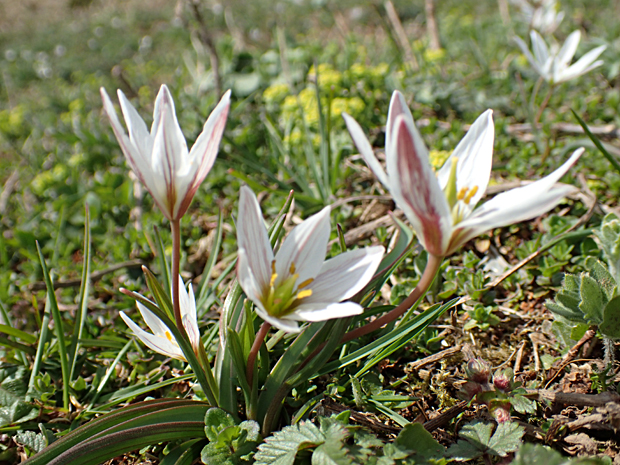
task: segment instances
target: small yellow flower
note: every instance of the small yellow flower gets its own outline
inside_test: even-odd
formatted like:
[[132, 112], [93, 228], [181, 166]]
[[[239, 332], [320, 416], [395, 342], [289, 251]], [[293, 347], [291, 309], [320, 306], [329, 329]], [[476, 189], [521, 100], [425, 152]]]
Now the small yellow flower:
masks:
[[268, 104], [274, 104], [279, 102], [283, 100], [288, 97], [290, 92], [287, 84], [283, 83], [275, 83], [268, 87], [263, 93], [263, 97], [264, 101]]
[[446, 54], [446, 50], [442, 48], [437, 50], [427, 49], [424, 52], [424, 56], [425, 60], [429, 62], [433, 62], [438, 61], [444, 58]]
[[429, 154], [429, 160], [431, 165], [435, 171], [442, 167], [451, 154], [451, 151], [439, 150], [431, 150]]

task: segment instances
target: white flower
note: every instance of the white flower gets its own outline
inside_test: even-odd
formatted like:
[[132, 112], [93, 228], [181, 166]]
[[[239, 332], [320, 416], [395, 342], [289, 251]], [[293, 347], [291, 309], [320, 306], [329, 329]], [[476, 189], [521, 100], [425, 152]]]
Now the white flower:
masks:
[[515, 41], [537, 73], [545, 80], [552, 84], [556, 84], [574, 79], [600, 66], [604, 61], [596, 59], [607, 49], [605, 45], [594, 48], [581, 57], [578, 61], [570, 65], [580, 41], [581, 35], [580, 31], [576, 30], [568, 36], [561, 49], [557, 43], [553, 43], [549, 47], [539, 33], [535, 31], [530, 32], [532, 47], [531, 53], [524, 41], [519, 37], [515, 37]]
[[344, 115], [348, 129], [358, 149], [368, 165], [391, 193], [398, 206], [403, 210], [422, 244], [429, 253], [440, 257], [449, 255], [469, 240], [488, 230], [536, 217], [551, 209], [574, 189], [569, 186], [554, 186], [557, 182], [576, 161], [584, 149], [579, 149], [557, 170], [548, 176], [531, 184], [502, 193], [477, 208], [477, 204], [487, 190], [492, 162], [494, 128], [491, 110], [487, 110], [477, 119], [435, 177], [429, 162], [428, 151], [416, 127], [411, 114], [401, 93], [396, 90], [391, 101], [386, 128], [386, 143], [387, 175], [376, 158], [371, 146], [358, 123], [348, 115]]
[[[147, 346], [153, 350], [163, 355], [177, 359], [187, 361], [176, 340], [164, 323], [152, 312], [146, 307], [139, 302], [135, 302], [147, 326], [151, 329], [152, 333], [149, 333], [143, 330], [122, 311], [120, 313], [123, 320], [140, 340]], [[179, 275], [179, 293], [182, 322], [191, 344], [196, 354], [201, 343], [197, 320], [196, 305], [193, 290], [191, 284], [189, 286], [189, 294], [183, 283], [182, 279]]]
[[528, 24], [531, 28], [536, 30], [543, 34], [550, 34], [554, 32], [564, 18], [564, 12], [558, 10], [557, 0], [543, 0], [532, 3], [527, 0], [511, 0], [511, 3], [519, 8], [524, 22]]
[[275, 256], [271, 246], [258, 201], [249, 187], [243, 186], [241, 190], [237, 224], [238, 252], [237, 275], [241, 286], [247, 296], [256, 306], [256, 312], [263, 320], [280, 329], [289, 332], [300, 331], [297, 321], [307, 321], [314, 322], [360, 314], [364, 311], [359, 304], [352, 302], [341, 302], [350, 298], [363, 289], [373, 276], [382, 258], [384, 249], [379, 246], [356, 249], [341, 254], [329, 260], [324, 259], [330, 234], [330, 207], [326, 207], [297, 226], [286, 237]]
[[195, 193], [214, 163], [226, 121], [230, 104], [230, 91], [226, 92], [207, 120], [201, 133], [189, 153], [186, 142], [178, 122], [172, 97], [167, 87], [163, 84], [156, 99], [152, 126], [149, 134], [146, 124], [122, 92], [118, 89], [118, 95], [122, 112], [129, 132], [129, 137], [125, 132], [118, 118], [113, 105], [105, 90], [100, 88], [105, 111], [108, 116], [117, 139], [130, 166], [151, 194], [162, 212], [170, 220], [178, 220], [184, 215]]

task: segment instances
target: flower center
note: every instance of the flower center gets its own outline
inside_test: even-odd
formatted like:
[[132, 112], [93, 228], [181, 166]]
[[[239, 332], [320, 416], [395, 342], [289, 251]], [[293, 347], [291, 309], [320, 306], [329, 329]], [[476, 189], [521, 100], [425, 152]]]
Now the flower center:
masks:
[[455, 225], [462, 221], [469, 213], [474, 205], [470, 205], [471, 201], [478, 191], [478, 186], [464, 187], [457, 191], [457, 171], [458, 157], [453, 157], [451, 160], [451, 169], [449, 179], [444, 191], [447, 200], [452, 212], [453, 221]]
[[308, 279], [298, 284], [296, 283], [299, 276], [296, 272], [295, 263], [291, 263], [287, 277], [280, 278], [276, 272], [276, 263], [274, 259], [271, 264], [272, 272], [269, 287], [264, 293], [262, 302], [267, 312], [272, 316], [277, 317], [281, 317], [291, 313], [301, 302], [303, 299], [312, 295], [312, 289], [304, 289], [313, 282], [313, 278]]

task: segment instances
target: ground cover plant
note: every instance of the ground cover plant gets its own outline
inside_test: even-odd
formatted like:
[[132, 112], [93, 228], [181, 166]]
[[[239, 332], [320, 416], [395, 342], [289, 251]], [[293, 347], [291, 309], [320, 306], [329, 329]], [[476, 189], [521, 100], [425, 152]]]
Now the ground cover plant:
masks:
[[49, 0], [0, 6], [0, 173], [4, 183], [0, 198], [0, 463], [58, 464], [429, 463], [614, 463], [620, 460], [617, 341], [620, 337], [619, 242], [620, 151], [617, 147], [620, 61], [617, 18], [620, 6], [615, 1], [541, 0], [370, 2], [179, 1], [151, 3]]

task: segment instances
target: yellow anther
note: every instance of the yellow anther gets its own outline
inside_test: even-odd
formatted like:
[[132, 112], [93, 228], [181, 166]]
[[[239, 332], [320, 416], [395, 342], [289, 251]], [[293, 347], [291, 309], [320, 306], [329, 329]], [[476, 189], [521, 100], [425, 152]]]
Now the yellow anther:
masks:
[[469, 204], [471, 200], [476, 193], [478, 189], [478, 186], [473, 186], [472, 188], [467, 194], [464, 199], [465, 204]]
[[298, 293], [296, 297], [296, 299], [302, 299], [308, 297], [312, 295], [312, 290], [310, 289], [306, 289], [299, 292]]
[[461, 201], [462, 200], [466, 197], [467, 194], [469, 189], [466, 187], [464, 187], [460, 189], [457, 195], [457, 200]]
[[309, 278], [301, 283], [297, 286], [298, 289], [302, 289], [305, 287], [306, 287], [311, 284], [314, 280], [313, 278]]
[[296, 268], [294, 262], [292, 262], [290, 266], [289, 271], [291, 275], [294, 275], [296, 271]]
[[165, 334], [166, 338], [170, 341], [168, 342], [172, 342], [173, 338], [170, 332], [168, 331], [166, 331]]
[[270, 287], [273, 287], [278, 276], [278, 275], [276, 272], [276, 263], [274, 259], [272, 262], [271, 269], [272, 267], [272, 274], [270, 280]]

